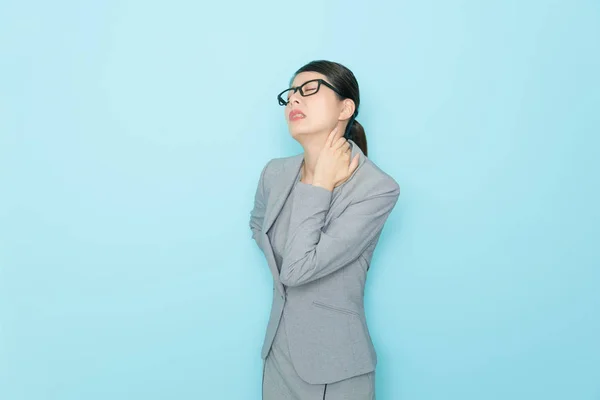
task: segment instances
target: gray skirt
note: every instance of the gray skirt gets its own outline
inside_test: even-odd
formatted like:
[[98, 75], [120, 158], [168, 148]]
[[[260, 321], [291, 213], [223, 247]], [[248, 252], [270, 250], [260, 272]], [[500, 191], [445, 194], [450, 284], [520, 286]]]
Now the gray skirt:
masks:
[[269, 400], [375, 400], [375, 371], [328, 384], [310, 384], [300, 378], [296, 372], [291, 361], [286, 333], [284, 326], [285, 321], [282, 315], [271, 349], [263, 365], [262, 400]]

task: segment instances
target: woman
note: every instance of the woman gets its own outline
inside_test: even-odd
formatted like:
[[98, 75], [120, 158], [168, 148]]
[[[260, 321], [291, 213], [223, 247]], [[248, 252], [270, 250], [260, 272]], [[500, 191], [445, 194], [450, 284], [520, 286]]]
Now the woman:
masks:
[[266, 164], [261, 173], [250, 218], [251, 235], [265, 255], [274, 279], [272, 308], [262, 351], [264, 362], [262, 391], [264, 400], [374, 399], [376, 354], [367, 327], [363, 303], [363, 296], [367, 270], [384, 224], [398, 199], [399, 187], [396, 181], [367, 158], [367, 146], [364, 130], [356, 120], [360, 101], [358, 84], [352, 72], [339, 63], [321, 60], [309, 63], [295, 73], [290, 87], [278, 95], [279, 104], [285, 107], [285, 115], [291, 136], [302, 145], [304, 152], [296, 156], [273, 159]]

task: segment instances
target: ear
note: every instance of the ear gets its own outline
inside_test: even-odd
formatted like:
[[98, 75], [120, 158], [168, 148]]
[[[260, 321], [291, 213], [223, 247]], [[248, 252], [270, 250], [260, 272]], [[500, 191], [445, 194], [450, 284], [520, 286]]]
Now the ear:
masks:
[[351, 118], [354, 113], [355, 109], [355, 104], [353, 100], [347, 98], [343, 100], [343, 103], [341, 111], [338, 119], [341, 120], [347, 120]]

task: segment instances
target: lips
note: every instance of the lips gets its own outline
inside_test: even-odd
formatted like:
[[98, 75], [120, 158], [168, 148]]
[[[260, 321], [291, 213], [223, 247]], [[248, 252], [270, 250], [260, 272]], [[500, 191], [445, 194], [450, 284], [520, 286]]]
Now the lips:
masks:
[[292, 121], [293, 121], [305, 118], [305, 116], [301, 111], [297, 110], [292, 110], [289, 114], [289, 120]]

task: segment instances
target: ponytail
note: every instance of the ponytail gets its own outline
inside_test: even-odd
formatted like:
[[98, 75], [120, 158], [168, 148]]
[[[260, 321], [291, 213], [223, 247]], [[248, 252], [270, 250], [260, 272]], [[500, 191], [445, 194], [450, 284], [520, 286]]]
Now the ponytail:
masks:
[[364, 154], [366, 156], [368, 155], [367, 142], [366, 135], [364, 129], [360, 123], [356, 120], [353, 117], [350, 121], [350, 127], [346, 134], [346, 138], [351, 140], [355, 142]]

